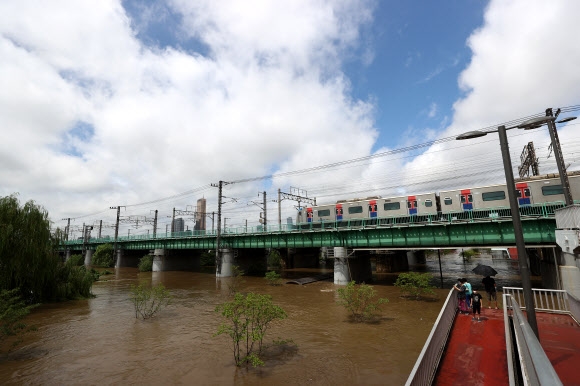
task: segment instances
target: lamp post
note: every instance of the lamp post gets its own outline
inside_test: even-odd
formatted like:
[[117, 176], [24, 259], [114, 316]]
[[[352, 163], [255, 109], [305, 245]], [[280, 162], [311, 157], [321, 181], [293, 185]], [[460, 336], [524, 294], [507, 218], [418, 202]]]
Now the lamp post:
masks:
[[512, 166], [506, 132], [507, 130], [521, 127], [517, 126], [507, 128], [502, 125], [495, 131], [490, 131], [486, 132], [480, 131], [473, 131], [462, 134], [455, 138], [459, 140], [469, 139], [484, 136], [491, 132], [498, 132], [500, 141], [508, 194], [514, 230], [516, 244], [519, 260], [518, 258], [526, 311], [529, 324], [538, 339], [539, 337], [533, 295], [531, 286], [530, 271], [527, 258], [520, 215], [515, 190], [515, 183], [513, 175]]
[[[548, 125], [553, 150], [557, 165], [564, 196], [566, 205], [567, 206], [573, 205], [573, 199], [571, 193], [569, 182], [566, 170], [556, 129], [555, 121], [555, 117], [550, 115], [547, 116], [531, 119], [519, 125], [518, 128], [523, 128], [524, 130], [528, 130], [538, 128], [545, 124]], [[576, 117], [569, 117], [556, 122], [559, 123], [564, 123], [576, 119]]]

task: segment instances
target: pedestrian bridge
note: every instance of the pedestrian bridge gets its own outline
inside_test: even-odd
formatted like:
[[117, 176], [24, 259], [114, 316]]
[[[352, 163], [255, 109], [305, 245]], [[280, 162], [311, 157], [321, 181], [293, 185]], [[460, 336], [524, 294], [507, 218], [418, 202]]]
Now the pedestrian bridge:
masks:
[[481, 322], [472, 320], [472, 315], [460, 315], [457, 309], [458, 303], [456, 293], [451, 290], [420, 355], [405, 385], [449, 385], [453, 384], [506, 385], [578, 385], [577, 367], [580, 361], [580, 300], [564, 290], [532, 289], [539, 334], [539, 340], [528, 323], [524, 313], [525, 307], [522, 288], [503, 287], [503, 311], [482, 307]]
[[[487, 210], [453, 213], [443, 216], [439, 215], [365, 219], [319, 223], [306, 223], [294, 225], [255, 227], [226, 228], [220, 234], [220, 248], [242, 249], [247, 248], [302, 248], [325, 247], [366, 248], [435, 248], [473, 246], [510, 246], [516, 244], [510, 208], [496, 208]], [[148, 235], [123, 236], [117, 239], [118, 247], [125, 250], [179, 249], [216, 249], [217, 231], [187, 231]], [[554, 210], [561, 206], [536, 205], [520, 208], [524, 238], [527, 246], [556, 244]], [[116, 241], [110, 237], [85, 240], [69, 240], [60, 249], [79, 250], [83, 248], [95, 250], [98, 245]]]

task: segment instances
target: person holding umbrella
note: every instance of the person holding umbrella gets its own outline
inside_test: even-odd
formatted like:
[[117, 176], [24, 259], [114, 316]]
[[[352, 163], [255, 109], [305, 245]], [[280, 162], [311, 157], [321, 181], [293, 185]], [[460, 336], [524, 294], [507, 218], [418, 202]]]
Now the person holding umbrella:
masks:
[[496, 286], [495, 280], [491, 276], [497, 275], [497, 271], [490, 266], [478, 264], [472, 271], [477, 274], [484, 276], [482, 283], [484, 285], [487, 295], [489, 303], [488, 308], [491, 308], [491, 304], [492, 300], [495, 301], [495, 309], [498, 309], [497, 297]]
[[497, 297], [496, 286], [495, 280], [489, 276], [487, 276], [482, 280], [482, 284], [484, 285], [487, 295], [489, 303], [488, 308], [492, 309], [491, 308], [491, 304], [492, 300], [495, 301], [495, 309], [498, 309]]

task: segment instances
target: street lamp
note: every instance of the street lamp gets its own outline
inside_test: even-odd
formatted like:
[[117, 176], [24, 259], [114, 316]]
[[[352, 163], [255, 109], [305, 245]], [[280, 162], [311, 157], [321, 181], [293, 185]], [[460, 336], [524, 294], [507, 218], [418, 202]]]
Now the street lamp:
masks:
[[508, 194], [514, 229], [516, 245], [519, 258], [518, 260], [522, 281], [522, 285], [527, 317], [529, 323], [536, 336], [539, 338], [533, 295], [531, 286], [530, 271], [528, 264], [527, 255], [523, 235], [521, 220], [515, 190], [515, 183], [513, 175], [512, 166], [506, 132], [507, 130], [515, 128], [520, 128], [520, 126], [515, 126], [507, 128], [503, 125], [494, 131], [473, 131], [462, 134], [456, 137], [457, 140], [471, 139], [484, 136], [492, 132], [498, 132], [500, 141]]
[[[518, 127], [527, 130], [538, 128], [545, 124], [548, 125], [552, 146], [558, 169], [566, 205], [567, 206], [573, 205], [573, 199], [571, 193], [568, 177], [562, 154], [559, 140], [557, 134], [555, 122], [556, 117], [550, 116], [542, 117], [531, 119], [522, 123]], [[568, 117], [566, 118], [556, 122], [558, 123], [564, 123], [576, 119], [576, 117]]]

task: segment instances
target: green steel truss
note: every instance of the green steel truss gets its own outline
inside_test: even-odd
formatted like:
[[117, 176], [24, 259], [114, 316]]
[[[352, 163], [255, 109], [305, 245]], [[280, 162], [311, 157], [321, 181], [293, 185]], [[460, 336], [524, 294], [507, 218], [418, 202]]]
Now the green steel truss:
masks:
[[[259, 232], [253, 229], [246, 232], [222, 234], [222, 248], [294, 248], [317, 247], [378, 248], [427, 248], [446, 247], [515, 245], [515, 239], [512, 221], [499, 221], [488, 218], [484, 221], [475, 221], [468, 219], [455, 219], [451, 222], [438, 223], [431, 221], [408, 223], [388, 223], [377, 220], [319, 224], [302, 224], [292, 229], [277, 230], [266, 232]], [[195, 234], [185, 232], [163, 237], [152, 238], [141, 236], [134, 238], [122, 238], [118, 240], [119, 248], [130, 250], [175, 249], [215, 249], [216, 234]], [[522, 222], [525, 242], [528, 245], [555, 245], [555, 220], [551, 218], [529, 218]], [[113, 239], [91, 239], [85, 246], [90, 249], [95, 249], [99, 244], [112, 243]], [[66, 242], [67, 249], [80, 250], [84, 246], [81, 240]]]

